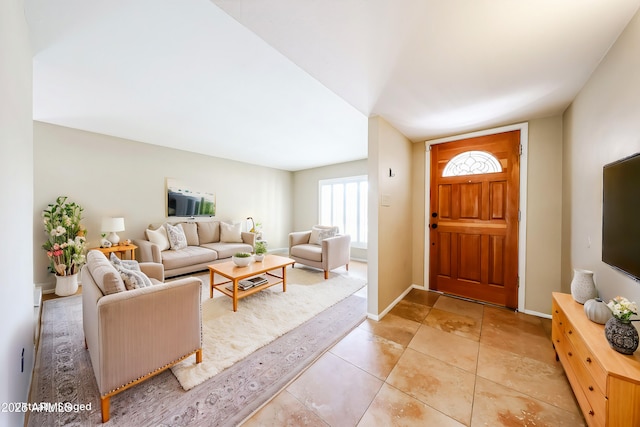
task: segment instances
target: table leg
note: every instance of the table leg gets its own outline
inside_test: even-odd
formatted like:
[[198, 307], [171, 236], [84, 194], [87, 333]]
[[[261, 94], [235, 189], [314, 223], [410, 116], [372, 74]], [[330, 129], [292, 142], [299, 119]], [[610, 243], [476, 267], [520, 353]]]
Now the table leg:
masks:
[[210, 270], [210, 298], [213, 298], [214, 282], [214, 274], [213, 270]]
[[286, 292], [286, 266], [283, 266], [282, 269], [282, 276], [283, 292]]
[[233, 302], [233, 311], [235, 312], [237, 311], [238, 299], [238, 279], [233, 279], [233, 298], [232, 296]]

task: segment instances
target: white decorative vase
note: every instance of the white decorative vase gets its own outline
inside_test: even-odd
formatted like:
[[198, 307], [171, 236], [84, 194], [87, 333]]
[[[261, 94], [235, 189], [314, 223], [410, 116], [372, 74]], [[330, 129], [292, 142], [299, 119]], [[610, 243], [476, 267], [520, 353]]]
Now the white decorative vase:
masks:
[[262, 262], [264, 259], [265, 255], [263, 254], [258, 254], [254, 255], [254, 260], [257, 262]]
[[597, 296], [597, 292], [593, 278], [593, 272], [588, 270], [574, 269], [574, 276], [571, 285], [571, 294], [575, 301], [581, 304], [583, 304], [590, 299], [595, 299]]
[[67, 296], [72, 295], [76, 293], [78, 289], [78, 272], [76, 274], [64, 276], [60, 276], [56, 275], [56, 283], [55, 294], [59, 296]]
[[584, 310], [587, 318], [593, 322], [600, 324], [606, 324], [609, 319], [613, 316], [611, 311], [607, 305], [599, 298], [590, 299], [584, 303]]

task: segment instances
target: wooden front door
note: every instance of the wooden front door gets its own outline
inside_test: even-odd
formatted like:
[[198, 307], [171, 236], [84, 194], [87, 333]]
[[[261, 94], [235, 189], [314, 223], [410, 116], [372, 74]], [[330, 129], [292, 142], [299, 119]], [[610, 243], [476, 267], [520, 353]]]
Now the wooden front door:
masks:
[[[518, 234], [520, 130], [513, 131], [444, 143], [431, 146], [430, 227], [430, 289], [517, 309], [518, 299]], [[451, 176], [442, 176], [449, 161], [458, 155], [465, 161], [446, 173]], [[486, 173], [485, 167], [491, 166], [491, 160], [502, 171]], [[482, 156], [489, 161], [484, 165]], [[483, 152], [475, 156], [473, 151]], [[466, 170], [474, 173], [464, 175]]]

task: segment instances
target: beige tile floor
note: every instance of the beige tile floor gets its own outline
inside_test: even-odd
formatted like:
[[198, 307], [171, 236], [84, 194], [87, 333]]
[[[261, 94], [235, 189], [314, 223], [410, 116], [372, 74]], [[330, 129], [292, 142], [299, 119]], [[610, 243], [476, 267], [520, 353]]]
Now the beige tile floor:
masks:
[[366, 320], [321, 357], [293, 382], [242, 425], [247, 426], [472, 426], [498, 426], [573, 427], [585, 425], [561, 365], [556, 362], [550, 339], [550, 320], [428, 292], [414, 289], [381, 321]]

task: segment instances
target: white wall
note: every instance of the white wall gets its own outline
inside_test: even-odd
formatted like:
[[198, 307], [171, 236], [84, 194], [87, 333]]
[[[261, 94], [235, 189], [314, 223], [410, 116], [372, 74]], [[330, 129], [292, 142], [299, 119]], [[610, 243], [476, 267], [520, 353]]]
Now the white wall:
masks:
[[[0, 371], [0, 403], [26, 402], [34, 357], [34, 324], [32, 257], [32, 220], [29, 214], [33, 207], [32, 69], [32, 58], [22, 0], [3, 0], [0, 4], [0, 148], [0, 197], [2, 204], [0, 211], [0, 223], [3, 229], [3, 247], [0, 258]], [[23, 424], [24, 413], [0, 412], [0, 426], [17, 426]], [[24, 371], [21, 367], [22, 349], [24, 349]]]
[[33, 246], [34, 258], [33, 273], [37, 284], [46, 283], [45, 289], [54, 287], [52, 275], [47, 272], [47, 258], [41, 247], [44, 237], [41, 220], [41, 211], [59, 195], [65, 195], [84, 207], [84, 224], [88, 231], [87, 239], [90, 247], [99, 245], [100, 223], [103, 216], [124, 216], [126, 230], [118, 235], [122, 238], [142, 238], [147, 225], [166, 221], [165, 178], [174, 178], [195, 188], [215, 192], [217, 205], [216, 219], [236, 221], [243, 221], [250, 216], [263, 224], [263, 232], [270, 249], [286, 247], [288, 234], [292, 229], [292, 172], [285, 171], [207, 156], [34, 121], [34, 166]]
[[640, 284], [601, 262], [602, 204], [602, 167], [608, 163], [640, 151], [640, 11], [631, 21], [564, 115], [563, 231], [562, 285], [565, 292], [569, 292], [573, 268], [593, 269], [597, 287], [603, 299], [608, 300], [620, 294], [640, 304]]

